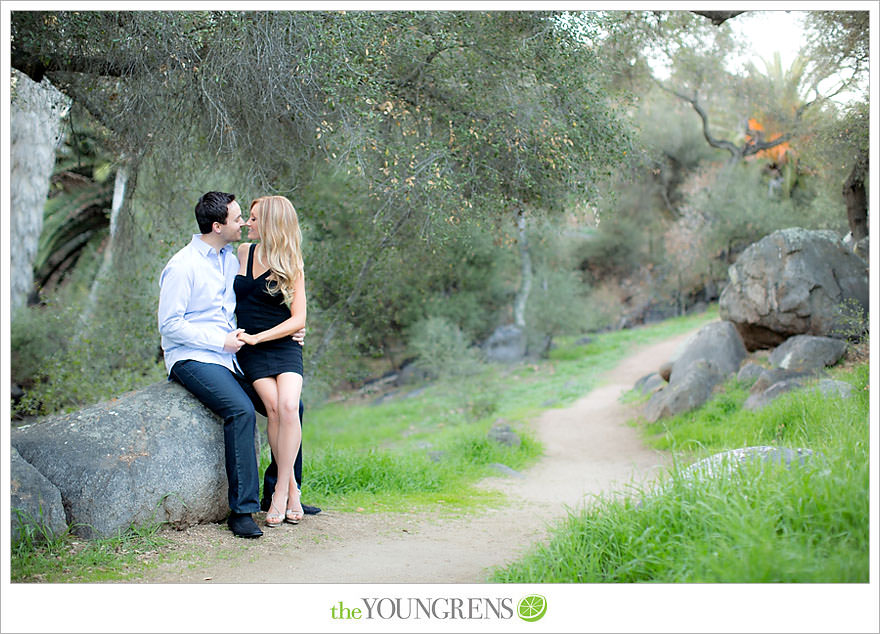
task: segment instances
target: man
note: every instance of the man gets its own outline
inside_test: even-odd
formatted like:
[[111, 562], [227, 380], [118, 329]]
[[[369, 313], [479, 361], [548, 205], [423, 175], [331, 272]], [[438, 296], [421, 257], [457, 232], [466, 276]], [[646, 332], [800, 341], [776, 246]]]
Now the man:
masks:
[[[238, 367], [234, 355], [245, 344], [237, 337], [241, 330], [236, 328], [234, 282], [239, 266], [235, 251], [231, 244], [241, 239], [241, 231], [245, 223], [234, 195], [220, 192], [208, 192], [200, 198], [195, 208], [195, 215], [201, 234], [195, 234], [190, 243], [171, 258], [160, 276], [158, 324], [169, 380], [178, 381], [224, 421], [225, 464], [228, 483], [229, 526], [235, 536], [255, 539], [263, 534], [251, 515], [259, 510], [259, 474], [254, 442], [256, 419], [254, 405], [262, 406], [261, 401]], [[293, 338], [302, 343], [304, 332], [300, 331]], [[310, 506], [312, 513], [320, 510]]]

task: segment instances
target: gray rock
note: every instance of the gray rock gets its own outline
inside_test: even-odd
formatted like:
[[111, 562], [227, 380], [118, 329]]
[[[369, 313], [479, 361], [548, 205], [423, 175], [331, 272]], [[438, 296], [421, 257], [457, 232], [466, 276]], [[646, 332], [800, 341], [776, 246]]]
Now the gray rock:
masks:
[[431, 461], [437, 463], [441, 462], [446, 456], [446, 452], [438, 450], [428, 451], [428, 456]]
[[428, 388], [428, 386], [423, 386], [410, 391], [404, 395], [405, 400], [406, 399], [414, 398], [419, 396], [425, 392]]
[[865, 236], [865, 237], [856, 242], [853, 247], [853, 252], [865, 261], [866, 263], [869, 262], [870, 249], [869, 246], [869, 236]]
[[526, 354], [527, 341], [526, 332], [514, 325], [505, 325], [496, 329], [483, 345], [484, 352], [488, 361], [506, 363], [522, 360]]
[[758, 394], [764, 392], [773, 385], [781, 382], [799, 380], [802, 384], [806, 378], [814, 377], [815, 373], [809, 372], [790, 370], [779, 368], [767, 368], [762, 371], [758, 378], [753, 384], [750, 390], [750, 394]]
[[852, 396], [853, 387], [852, 384], [842, 381], [829, 379], [821, 379], [817, 386], [819, 390], [825, 397], [830, 398], [836, 397], [845, 399]]
[[417, 366], [415, 363], [409, 363], [401, 368], [397, 375], [395, 384], [398, 386], [409, 385], [426, 381], [430, 378], [430, 373], [426, 370]]
[[809, 231], [798, 227], [777, 231], [749, 246], [729, 269], [730, 282], [722, 293], [719, 301], [720, 317], [735, 324], [749, 350], [777, 346], [790, 336], [801, 334], [828, 336], [844, 328], [840, 308], [844, 303], [853, 302], [868, 314], [868, 280], [866, 263], [845, 246], [837, 235], [829, 231]]
[[36, 469], [22, 458], [14, 447], [10, 447], [10, 481], [11, 543], [17, 543], [24, 535], [30, 535], [34, 541], [42, 541], [48, 536], [55, 536], [65, 533], [68, 527], [60, 491]]
[[394, 400], [397, 395], [397, 391], [392, 391], [381, 395], [377, 397], [371, 401], [370, 406], [377, 406], [385, 403], [389, 401]]
[[703, 404], [710, 398], [713, 389], [722, 379], [716, 368], [706, 361], [701, 359], [691, 364], [688, 369], [687, 374], [679, 375], [676, 380], [654, 394], [645, 406], [644, 415], [649, 422], [654, 422], [659, 419], [695, 409]]
[[661, 377], [659, 373], [653, 372], [640, 378], [634, 385], [633, 389], [641, 395], [646, 395], [653, 394], [659, 390], [666, 386], [666, 381]]
[[743, 408], [749, 410], [756, 410], [765, 406], [783, 394], [798, 388], [802, 387], [807, 379], [806, 377], [798, 377], [776, 382], [766, 389], [760, 392], [752, 393], [744, 403]]
[[758, 363], [750, 362], [746, 362], [740, 369], [737, 374], [737, 380], [746, 384], [754, 384], [765, 370], [765, 368]]
[[686, 478], [713, 477], [723, 475], [729, 475], [745, 464], [754, 462], [783, 464], [788, 468], [795, 466], [802, 466], [815, 454], [812, 450], [804, 448], [792, 448], [765, 446], [753, 446], [725, 451], [696, 462], [681, 473]]
[[850, 249], [867, 263], [869, 262], [869, 236], [866, 236], [858, 241], [854, 241], [851, 231], [843, 238], [843, 242], [846, 247]]
[[501, 473], [507, 475], [524, 479], [525, 475], [513, 469], [506, 465], [499, 463], [490, 463], [488, 466]]
[[521, 439], [511, 428], [509, 424], [496, 422], [489, 431], [488, 434], [489, 439], [506, 446], [515, 447], [519, 447], [521, 443]]
[[736, 373], [746, 356], [747, 352], [741, 337], [732, 323], [728, 321], [716, 321], [703, 327], [684, 342], [675, 356], [669, 380], [670, 384], [676, 384], [678, 377], [687, 373], [691, 365], [700, 360], [707, 361], [723, 378]]
[[[133, 525], [167, 522], [177, 527], [222, 520], [228, 512], [222, 421], [178, 384], [164, 381], [70, 414], [48, 417], [24, 429], [12, 430], [11, 441], [21, 455], [59, 489], [72, 532], [87, 537], [110, 536]], [[258, 452], [259, 436], [255, 431], [255, 442]]]
[[773, 350], [770, 355], [769, 360], [775, 366], [786, 369], [807, 371], [832, 366], [838, 362], [847, 350], [847, 342], [839, 339], [807, 335], [796, 335], [788, 339]]

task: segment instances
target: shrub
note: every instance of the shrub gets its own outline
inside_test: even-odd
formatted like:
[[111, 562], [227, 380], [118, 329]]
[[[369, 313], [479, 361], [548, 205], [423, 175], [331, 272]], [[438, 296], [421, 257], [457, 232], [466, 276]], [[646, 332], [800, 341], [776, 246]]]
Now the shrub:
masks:
[[435, 378], [473, 374], [479, 369], [480, 354], [477, 349], [469, 345], [459, 327], [442, 317], [433, 316], [419, 321], [411, 328], [408, 346], [416, 358], [415, 365]]

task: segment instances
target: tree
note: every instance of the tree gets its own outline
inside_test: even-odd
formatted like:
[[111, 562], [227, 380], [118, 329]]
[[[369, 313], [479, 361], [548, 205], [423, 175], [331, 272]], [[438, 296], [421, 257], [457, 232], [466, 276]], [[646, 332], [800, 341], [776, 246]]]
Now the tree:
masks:
[[[554, 13], [512, 12], [284, 12], [201, 11], [190, 12], [14, 12], [12, 30], [13, 65], [34, 77], [47, 76], [112, 131], [115, 159], [127, 168], [131, 197], [120, 213], [118, 239], [128, 249], [139, 247], [132, 236], [154, 222], [158, 210], [131, 208], [143, 184], [142, 169], [179, 174], [181, 160], [236, 173], [244, 195], [271, 192], [294, 194], [304, 191], [317, 172], [334, 171], [358, 182], [363, 204], [351, 212], [360, 234], [334, 238], [338, 251], [355, 256], [356, 264], [327, 297], [316, 297], [323, 310], [321, 342], [329, 344], [338, 325], [348, 321], [358, 326], [352, 312], [376, 273], [403, 247], [439, 244], [438, 224], [474, 219], [490, 230], [499, 217], [558, 211], [570, 196], [584, 195], [601, 172], [624, 159], [629, 137], [598, 70], [601, 51], [576, 39]], [[311, 360], [318, 363], [323, 345], [314, 347]], [[583, 23], [592, 24], [592, 14], [583, 14]]]
[[869, 166], [869, 113], [865, 80], [867, 76], [869, 57], [869, 29], [870, 13], [866, 11], [819, 11], [810, 13], [806, 21], [809, 36], [806, 51], [813, 63], [812, 74], [815, 81], [833, 75], [839, 80], [831, 89], [835, 95], [851, 90], [863, 98], [847, 107], [847, 114], [841, 121], [838, 128], [824, 135], [844, 139], [851, 148], [849, 162], [851, 168], [842, 187], [842, 193], [846, 203], [848, 223], [854, 240], [858, 241], [868, 235], [868, 208], [865, 181]]

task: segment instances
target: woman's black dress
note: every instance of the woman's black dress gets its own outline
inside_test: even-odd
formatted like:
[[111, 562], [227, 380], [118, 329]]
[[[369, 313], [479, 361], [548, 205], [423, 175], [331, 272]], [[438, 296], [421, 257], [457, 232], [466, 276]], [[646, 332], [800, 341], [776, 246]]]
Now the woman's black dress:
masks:
[[[284, 304], [283, 295], [280, 291], [273, 295], [268, 292], [268, 278], [270, 274], [269, 269], [255, 280], [253, 274], [254, 244], [249, 249], [246, 275], [237, 275], [234, 281], [234, 290], [236, 297], [236, 309], [237, 325], [251, 335], [270, 329], [291, 317], [290, 309]], [[302, 346], [288, 336], [282, 338], [261, 343], [254, 346], [245, 345], [237, 352], [237, 360], [250, 382], [260, 378], [275, 376], [284, 372], [293, 372], [303, 375]]]

